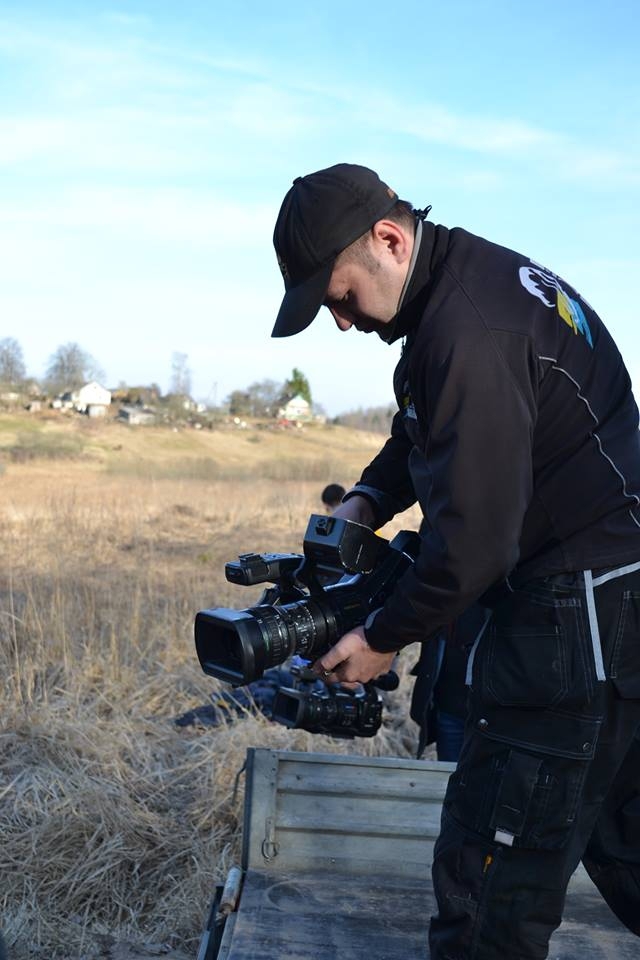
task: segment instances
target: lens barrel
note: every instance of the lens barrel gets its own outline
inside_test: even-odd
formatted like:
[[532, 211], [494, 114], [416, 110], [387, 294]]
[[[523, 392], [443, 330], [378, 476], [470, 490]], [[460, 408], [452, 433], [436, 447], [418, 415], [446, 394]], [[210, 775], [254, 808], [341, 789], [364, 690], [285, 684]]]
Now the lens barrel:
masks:
[[236, 686], [247, 684], [261, 677], [264, 670], [282, 663], [295, 652], [308, 659], [313, 659], [325, 652], [339, 637], [335, 613], [324, 597], [317, 599], [311, 597], [285, 605], [261, 605], [241, 611], [224, 608], [200, 611], [195, 620], [195, 640], [198, 657], [204, 672]]
[[324, 693], [310, 691], [282, 688], [276, 692], [272, 714], [273, 720], [289, 728], [302, 729], [312, 733], [321, 733], [340, 738], [369, 737], [376, 735], [382, 721], [382, 700], [378, 694], [370, 690], [363, 694], [355, 694], [347, 691], [327, 689]]

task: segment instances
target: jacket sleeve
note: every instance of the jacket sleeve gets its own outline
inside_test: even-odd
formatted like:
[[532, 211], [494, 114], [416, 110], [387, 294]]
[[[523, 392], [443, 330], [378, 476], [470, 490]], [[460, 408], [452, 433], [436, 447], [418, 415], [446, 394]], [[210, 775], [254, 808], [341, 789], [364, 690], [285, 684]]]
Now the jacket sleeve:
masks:
[[367, 622], [366, 637], [372, 648], [382, 651], [396, 650], [412, 642], [426, 640], [461, 613], [491, 585], [507, 576], [518, 560], [521, 526], [533, 490], [532, 439], [536, 416], [537, 366], [528, 338], [520, 334], [491, 332], [461, 290], [414, 344], [410, 375], [415, 404], [426, 430], [423, 453], [430, 480], [426, 513], [428, 532], [423, 536], [419, 556], [380, 611]]
[[365, 496], [371, 503], [375, 513], [377, 527], [382, 526], [396, 515], [407, 509], [417, 500], [408, 466], [409, 455], [413, 445], [406, 434], [400, 412], [394, 416], [390, 436], [381, 450], [364, 470], [359, 481], [345, 496], [345, 500], [357, 494]]

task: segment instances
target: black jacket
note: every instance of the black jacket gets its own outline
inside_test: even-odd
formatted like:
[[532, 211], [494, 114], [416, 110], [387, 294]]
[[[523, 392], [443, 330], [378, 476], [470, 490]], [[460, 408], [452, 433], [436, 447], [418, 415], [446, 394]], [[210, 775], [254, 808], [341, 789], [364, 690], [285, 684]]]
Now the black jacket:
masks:
[[393, 337], [406, 336], [405, 348], [395, 372], [394, 385], [399, 408], [387, 443], [365, 471], [352, 493], [363, 492], [373, 500], [380, 525], [418, 499], [430, 528], [417, 561], [366, 630], [372, 648], [387, 651], [430, 637], [504, 577], [522, 581], [535, 576], [622, 564], [640, 558], [640, 449], [637, 411], [628, 374], [614, 341], [593, 309], [563, 280], [527, 258], [456, 228], [451, 230], [427, 223]]

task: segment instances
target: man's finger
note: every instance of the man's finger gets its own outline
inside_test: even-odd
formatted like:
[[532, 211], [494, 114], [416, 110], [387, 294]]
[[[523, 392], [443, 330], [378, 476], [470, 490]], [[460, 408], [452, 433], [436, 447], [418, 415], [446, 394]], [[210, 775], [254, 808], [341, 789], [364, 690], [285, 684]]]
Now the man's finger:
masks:
[[320, 678], [321, 679], [331, 681], [331, 679], [336, 680], [334, 675], [335, 669], [341, 661], [336, 661], [335, 665], [331, 662], [327, 663], [328, 657], [317, 661], [313, 666], [313, 669]]

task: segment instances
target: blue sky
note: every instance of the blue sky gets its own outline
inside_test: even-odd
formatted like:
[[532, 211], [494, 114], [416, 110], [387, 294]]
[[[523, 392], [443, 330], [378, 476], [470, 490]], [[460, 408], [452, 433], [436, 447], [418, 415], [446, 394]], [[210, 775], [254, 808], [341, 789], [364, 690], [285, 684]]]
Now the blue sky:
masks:
[[325, 310], [304, 334], [282, 341], [268, 337], [283, 292], [270, 238], [280, 202], [294, 177], [342, 160], [367, 164], [416, 206], [433, 203], [432, 220], [465, 228], [542, 261], [580, 290], [608, 323], [640, 392], [640, 346], [637, 285], [640, 278], [640, 58], [638, 54], [640, 7], [636, 0], [543, 0], [527, 5], [510, 0], [409, 0], [396, 7], [370, 2], [220, 2], [42, 3], [0, 3], [0, 335], [19, 339], [30, 374], [41, 375], [58, 344], [75, 340], [100, 363], [108, 384], [157, 382], [168, 390], [173, 351], [187, 353], [196, 397], [220, 401], [232, 390], [266, 378], [282, 381], [296, 365], [307, 374], [315, 398], [331, 413], [390, 401], [396, 349], [357, 332], [339, 333]]

